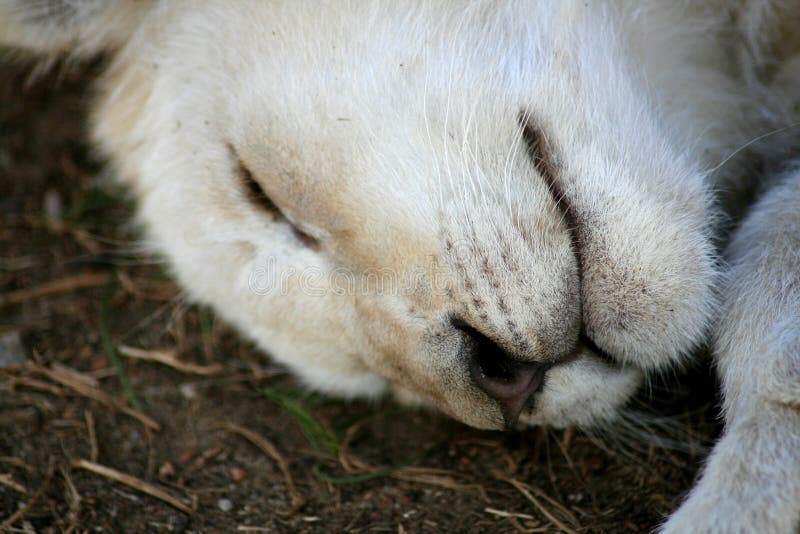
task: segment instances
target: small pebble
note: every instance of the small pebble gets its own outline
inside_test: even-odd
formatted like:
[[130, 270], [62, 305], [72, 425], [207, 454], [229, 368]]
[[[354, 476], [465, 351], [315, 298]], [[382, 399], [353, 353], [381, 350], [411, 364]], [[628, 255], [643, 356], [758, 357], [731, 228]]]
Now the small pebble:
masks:
[[228, 512], [233, 509], [233, 504], [229, 499], [223, 498], [218, 500], [217, 505], [220, 510], [224, 512]]
[[245, 478], [247, 474], [245, 470], [238, 467], [232, 467], [230, 470], [231, 477], [235, 482], [239, 482]]
[[110, 362], [106, 356], [98, 356], [93, 358], [90, 363], [90, 367], [91, 371], [98, 371], [106, 369], [110, 367]]
[[174, 465], [170, 462], [164, 462], [160, 467], [158, 471], [159, 477], [163, 479], [170, 477], [174, 475], [176, 471]]
[[189, 400], [194, 399], [197, 395], [197, 391], [194, 385], [190, 383], [184, 383], [179, 386], [179, 390], [181, 394], [185, 399]]
[[19, 331], [13, 331], [0, 335], [0, 368], [3, 367], [21, 364], [26, 362], [28, 358], [22, 345], [21, 337]]
[[43, 210], [47, 218], [56, 221], [60, 221], [63, 216], [63, 202], [60, 193], [54, 189], [49, 189], [44, 193]]
[[184, 464], [194, 459], [197, 455], [197, 451], [189, 449], [184, 451], [180, 452], [178, 458], [180, 463]]

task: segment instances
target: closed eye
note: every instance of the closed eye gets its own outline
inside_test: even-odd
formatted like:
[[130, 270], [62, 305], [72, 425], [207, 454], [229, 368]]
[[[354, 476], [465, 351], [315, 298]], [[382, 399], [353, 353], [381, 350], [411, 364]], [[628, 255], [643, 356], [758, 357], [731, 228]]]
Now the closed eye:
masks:
[[572, 205], [569, 198], [566, 194], [559, 175], [560, 174], [559, 163], [545, 132], [538, 126], [528, 112], [521, 111], [518, 118], [522, 131], [522, 136], [527, 146], [529, 156], [538, 174], [542, 177], [554, 199], [556, 207], [561, 211], [571, 233], [574, 248], [578, 257], [579, 265], [582, 259], [581, 224], [581, 218]]
[[318, 248], [319, 244], [318, 240], [300, 229], [288, 219], [284, 213], [272, 199], [264, 190], [245, 163], [239, 156], [235, 149], [229, 143], [228, 147], [234, 159], [236, 173], [246, 198], [250, 205], [254, 207], [263, 213], [271, 216], [274, 220], [287, 225], [291, 228], [293, 235], [306, 246], [313, 248]]
[[[550, 144], [544, 131], [537, 126], [531, 116], [523, 110], [519, 115], [519, 121], [522, 128], [522, 135], [527, 147], [529, 155], [536, 170], [545, 181], [558, 204], [566, 201], [563, 189], [559, 181], [557, 163]], [[569, 211], [569, 206], [561, 206], [565, 211]]]

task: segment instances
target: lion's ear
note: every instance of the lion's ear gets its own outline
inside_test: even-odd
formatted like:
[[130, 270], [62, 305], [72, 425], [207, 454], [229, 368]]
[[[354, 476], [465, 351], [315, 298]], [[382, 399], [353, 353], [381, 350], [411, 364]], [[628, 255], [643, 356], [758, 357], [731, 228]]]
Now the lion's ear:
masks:
[[66, 54], [76, 56], [90, 56], [105, 50], [116, 48], [126, 41], [137, 28], [144, 14], [151, 6], [153, 0], [0, 0], [0, 47], [40, 54]]

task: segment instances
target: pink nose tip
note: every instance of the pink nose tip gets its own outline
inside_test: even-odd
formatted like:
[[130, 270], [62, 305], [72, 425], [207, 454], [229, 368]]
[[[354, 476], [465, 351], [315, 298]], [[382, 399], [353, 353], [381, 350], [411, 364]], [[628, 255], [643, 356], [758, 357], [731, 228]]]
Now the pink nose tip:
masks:
[[516, 424], [520, 414], [536, 392], [540, 389], [544, 381], [544, 377], [549, 365], [537, 363], [506, 360], [502, 365], [502, 372], [488, 371], [482, 364], [472, 366], [471, 371], [474, 382], [488, 395], [498, 402], [504, 417], [506, 428], [513, 428]]
[[543, 386], [545, 374], [552, 365], [551, 363], [527, 361], [515, 359], [489, 338], [462, 321], [455, 322], [455, 326], [469, 337], [471, 344], [469, 356], [469, 367], [472, 379], [479, 388], [498, 403], [504, 418], [505, 428], [511, 428], [515, 426], [520, 414], [533, 396]]

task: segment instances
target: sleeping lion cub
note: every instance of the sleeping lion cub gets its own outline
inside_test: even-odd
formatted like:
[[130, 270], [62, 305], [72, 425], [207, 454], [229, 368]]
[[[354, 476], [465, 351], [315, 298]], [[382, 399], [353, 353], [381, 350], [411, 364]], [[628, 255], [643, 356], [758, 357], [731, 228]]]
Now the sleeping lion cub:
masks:
[[406, 402], [429, 404], [470, 425], [494, 430], [528, 424], [591, 426], [609, 422], [648, 376], [667, 371], [711, 340], [724, 389], [726, 429], [693, 492], [662, 528], [664, 532], [795, 532], [800, 522], [800, 171], [791, 158], [800, 93], [800, 9], [776, 0], [596, 1], [357, 1], [3, 0], [0, 4], [0, 44], [20, 52], [85, 57], [104, 50], [112, 59], [99, 87], [93, 118], [94, 137], [138, 200], [139, 214], [155, 247], [170, 259], [176, 276], [195, 299], [210, 305], [313, 388], [344, 396], [394, 395]]

